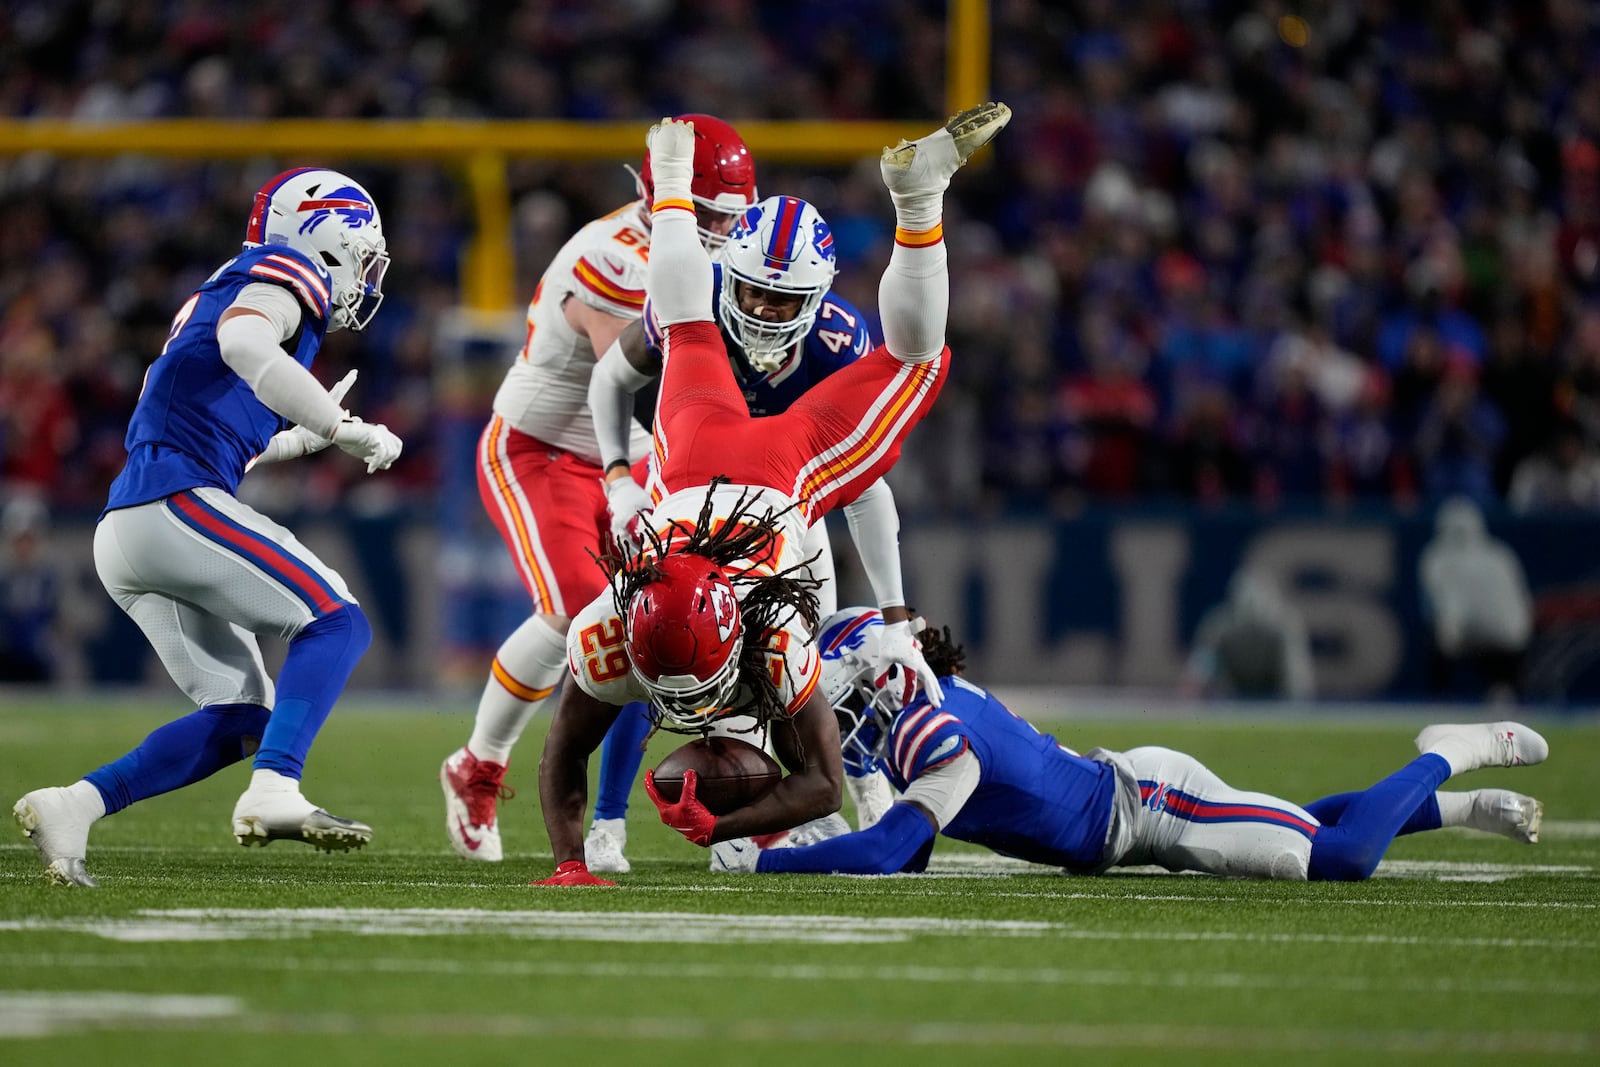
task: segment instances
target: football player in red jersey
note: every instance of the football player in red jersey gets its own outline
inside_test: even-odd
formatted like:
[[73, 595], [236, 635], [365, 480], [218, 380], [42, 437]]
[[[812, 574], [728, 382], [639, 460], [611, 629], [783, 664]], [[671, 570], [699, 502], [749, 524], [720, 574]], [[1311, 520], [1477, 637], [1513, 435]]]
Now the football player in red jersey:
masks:
[[[734, 376], [711, 309], [711, 261], [693, 234], [693, 204], [689, 197], [694, 130], [689, 123], [666, 119], [649, 133], [655, 176], [654, 241], [646, 286], [664, 338], [664, 364], [653, 437], [660, 477], [668, 494], [651, 514], [647, 548], [631, 560], [613, 562], [611, 587], [576, 616], [568, 637], [568, 663], [576, 682], [563, 692], [540, 763], [540, 793], [557, 869], [542, 885], [605, 885], [585, 865], [581, 827], [587, 799], [587, 761], [624, 703], [648, 699], [658, 722], [696, 733], [731, 715], [750, 714], [763, 726], [790, 775], [755, 803], [716, 817], [695, 799], [691, 775], [677, 803], [664, 803], [646, 774], [646, 789], [666, 822], [697, 844], [784, 830], [838, 811], [843, 776], [835, 717], [816, 687], [820, 670], [814, 642], [816, 598], [797, 576], [805, 530], [834, 507], [848, 503], [894, 464], [906, 435], [932, 405], [950, 357], [943, 341], [949, 295], [942, 227], [943, 195], [955, 171], [1008, 122], [1010, 110], [993, 102], [959, 114], [929, 136], [885, 150], [879, 165], [896, 209], [896, 243], [878, 293], [885, 344], [819, 383], [781, 414], [754, 419]], [[903, 607], [884, 629], [885, 659], [901, 665], [921, 660]]]
[[[446, 830], [453, 849], [467, 859], [495, 862], [503, 857], [497, 810], [512, 749], [535, 712], [551, 697], [564, 672], [566, 635], [571, 615], [605, 589], [605, 577], [593, 561], [609, 539], [609, 501], [649, 505], [642, 483], [651, 437], [637, 422], [632, 425], [624, 476], [603, 489], [600, 451], [586, 395], [597, 358], [642, 311], [655, 189], [654, 165], [647, 151], [638, 180], [641, 199], [584, 226], [558, 252], [543, 275], [528, 308], [526, 340], [494, 399], [494, 415], [483, 432], [477, 454], [480, 497], [502, 535], [533, 602], [533, 613], [497, 649], [467, 744], [447, 757], [438, 773], [446, 802]], [[755, 166], [747, 146], [731, 125], [710, 115], [689, 115], [696, 129], [688, 192], [700, 241], [708, 250], [719, 247], [744, 211], [757, 201]]]

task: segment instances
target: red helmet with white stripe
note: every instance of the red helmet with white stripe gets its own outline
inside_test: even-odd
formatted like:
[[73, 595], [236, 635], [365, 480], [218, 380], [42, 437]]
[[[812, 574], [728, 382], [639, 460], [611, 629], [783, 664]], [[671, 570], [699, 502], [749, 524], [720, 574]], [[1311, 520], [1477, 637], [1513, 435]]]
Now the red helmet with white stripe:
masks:
[[740, 607], [732, 585], [720, 567], [705, 556], [681, 553], [662, 556], [654, 564], [660, 575], [637, 590], [628, 604], [624, 624], [627, 650], [633, 674], [651, 694], [652, 702], [667, 719], [680, 726], [700, 729], [725, 712], [738, 685], [738, 666], [743, 634]]
[[276, 175], [257, 192], [247, 228], [245, 247], [285, 244], [322, 265], [332, 277], [330, 329], [347, 328], [361, 330], [368, 324], [382, 300], [381, 285], [389, 263], [380, 215], [372, 198], [362, 186], [341, 172], [317, 168], [299, 168]]
[[[717, 251], [744, 212], [757, 201], [755, 164], [749, 149], [734, 127], [722, 119], [707, 114], [690, 113], [675, 116], [676, 120], [693, 122], [695, 139], [691, 196], [697, 208], [697, 229], [703, 243], [709, 252]], [[638, 180], [646, 211], [653, 206], [654, 186], [650, 155], [647, 148]]]

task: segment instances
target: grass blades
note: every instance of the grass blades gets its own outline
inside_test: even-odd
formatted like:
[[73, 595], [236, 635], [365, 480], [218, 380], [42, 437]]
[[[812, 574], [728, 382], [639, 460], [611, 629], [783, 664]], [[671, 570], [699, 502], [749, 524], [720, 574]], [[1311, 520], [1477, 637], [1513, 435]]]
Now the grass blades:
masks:
[[[1151, 873], [1073, 879], [942, 840], [930, 876], [882, 878], [712, 876], [704, 853], [661, 825], [639, 789], [629, 816], [630, 873], [617, 891], [530, 888], [551, 867], [534, 783], [543, 722], [522, 741], [508, 779], [521, 793], [501, 808], [506, 862], [480, 865], [456, 859], [444, 839], [437, 765], [470, 731], [470, 709], [388, 711], [352, 700], [329, 720], [309, 763], [304, 792], [329, 810], [372, 823], [376, 838], [365, 852], [328, 856], [289, 842], [249, 851], [232, 843], [228, 814], [248, 775], [244, 765], [101, 822], [92, 834], [88, 865], [103, 886], [97, 892], [46, 887], [34, 848], [17, 833], [0, 836], [0, 1061], [8, 1065], [87, 1062], [275, 1064], [310, 1051], [320, 1063], [543, 1063], [565, 1056], [584, 1063], [855, 1063], [913, 1056], [920, 1064], [1069, 1062], [1132, 1063], [1180, 1053], [1186, 1063], [1593, 1063], [1600, 1048], [1600, 799], [1588, 777], [1600, 760], [1600, 726], [1583, 720], [1539, 720], [1553, 753], [1542, 767], [1476, 772], [1451, 787], [1508, 786], [1546, 801], [1546, 834], [1536, 847], [1458, 830], [1399, 839], [1375, 879], [1361, 884], [1263, 884]], [[1075, 749], [1159, 743], [1191, 752], [1232, 783], [1301, 800], [1367, 785], [1409, 759], [1419, 720], [1152, 718], [1042, 724]], [[0, 718], [0, 801], [44, 784], [65, 784], [130, 747], [179, 708], [19, 700], [8, 694]], [[651, 766], [681, 739], [661, 737], [646, 760]]]

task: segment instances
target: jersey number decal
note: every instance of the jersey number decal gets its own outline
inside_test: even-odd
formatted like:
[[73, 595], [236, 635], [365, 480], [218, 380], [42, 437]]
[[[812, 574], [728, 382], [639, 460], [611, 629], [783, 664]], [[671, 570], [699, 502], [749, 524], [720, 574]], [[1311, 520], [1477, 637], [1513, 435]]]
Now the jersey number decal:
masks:
[[858, 322], [857, 317], [849, 313], [841, 306], [830, 301], [825, 301], [818, 316], [822, 321], [836, 317], [844, 320], [849, 330], [853, 332], [857, 328]]
[[614, 235], [614, 240], [623, 245], [634, 249], [641, 259], [648, 263], [649, 246], [647, 237], [631, 229], [624, 229]]
[[[774, 533], [766, 549], [742, 561], [745, 565], [739, 574], [772, 574], [778, 561], [782, 558], [786, 542], [785, 534]], [[689, 521], [676, 519], [664, 527], [657, 528], [656, 533], [666, 551], [671, 551], [675, 541], [692, 535], [694, 527]], [[713, 535], [725, 526], [727, 521], [726, 517], [717, 517], [712, 520], [710, 530]], [[739, 527], [755, 527], [754, 522], [740, 521]], [[655, 471], [653, 467], [651, 477], [655, 478]]]
[[827, 348], [831, 353], [836, 354], [854, 348], [859, 320], [839, 305], [825, 300], [819, 313], [819, 323], [836, 318], [843, 320], [847, 328], [843, 330], [817, 329], [815, 335]]
[[[158, 356], [165, 356], [172, 342], [190, 319], [196, 307], [201, 294], [196, 292], [186, 301], [175, 315], [166, 340]], [[142, 378], [140, 392], [141, 399], [148, 383], [148, 379], [151, 367], [147, 367]]]
[[172, 342], [187, 323], [196, 308], [200, 296], [198, 292], [190, 297], [175, 315], [168, 336], [160, 354], [165, 355]]
[[584, 655], [585, 668], [590, 678], [597, 683], [604, 683], [620, 677], [628, 672], [630, 665], [623, 647], [624, 637], [622, 619], [613, 617], [605, 623], [596, 623], [580, 631], [580, 648]]
[[790, 644], [790, 633], [786, 630], [768, 629], [763, 638], [763, 645], [767, 652], [767, 663], [770, 677], [775, 687], [782, 687], [786, 657]]
[[828, 349], [832, 353], [836, 354], [850, 348], [854, 341], [854, 335], [850, 332], [831, 330], [818, 330], [815, 335]]
[[527, 361], [535, 331], [534, 312], [541, 299], [544, 282], [541, 278], [531, 299], [527, 315], [525, 342], [519, 355], [520, 360]]

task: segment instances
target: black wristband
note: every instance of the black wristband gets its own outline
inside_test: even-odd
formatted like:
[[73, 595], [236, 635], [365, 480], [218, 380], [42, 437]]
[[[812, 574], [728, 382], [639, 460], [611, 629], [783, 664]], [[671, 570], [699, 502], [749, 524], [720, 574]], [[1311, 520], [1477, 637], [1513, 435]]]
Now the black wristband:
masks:
[[620, 467], [627, 468], [631, 468], [632, 465], [630, 461], [625, 459], [614, 460], [605, 466], [604, 473], [608, 474], [614, 469]]

